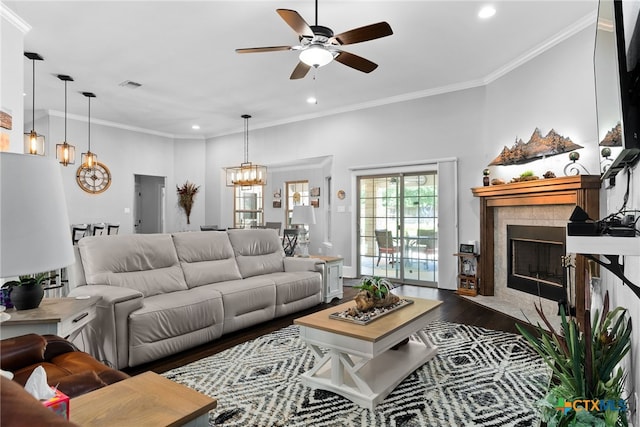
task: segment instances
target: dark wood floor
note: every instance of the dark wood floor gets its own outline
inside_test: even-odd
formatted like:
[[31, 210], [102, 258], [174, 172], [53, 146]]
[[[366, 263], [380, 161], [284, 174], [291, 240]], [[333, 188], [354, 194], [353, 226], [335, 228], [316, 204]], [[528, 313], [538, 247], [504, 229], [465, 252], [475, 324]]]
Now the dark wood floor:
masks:
[[[471, 325], [509, 332], [518, 333], [515, 324], [528, 325], [508, 316], [469, 301], [459, 296], [455, 292], [407, 285], [403, 285], [394, 289], [394, 293], [404, 296], [440, 300], [444, 303], [428, 314], [428, 321], [434, 321], [438, 320]], [[333, 300], [331, 304], [322, 304], [310, 309], [248, 328], [244, 330], [225, 335], [214, 341], [175, 355], [157, 361], [123, 370], [131, 375], [150, 370], [161, 373], [217, 353], [244, 342], [293, 324], [293, 320], [304, 315], [335, 305], [352, 300], [357, 290], [345, 286], [343, 300]]]

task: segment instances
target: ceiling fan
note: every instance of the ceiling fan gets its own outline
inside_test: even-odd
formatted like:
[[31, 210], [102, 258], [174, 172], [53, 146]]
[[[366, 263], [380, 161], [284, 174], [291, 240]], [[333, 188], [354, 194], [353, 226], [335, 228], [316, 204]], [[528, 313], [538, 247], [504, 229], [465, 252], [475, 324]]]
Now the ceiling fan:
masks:
[[317, 68], [325, 65], [334, 60], [362, 72], [369, 73], [376, 69], [378, 65], [360, 56], [341, 50], [340, 46], [358, 43], [388, 36], [394, 34], [388, 22], [381, 22], [357, 28], [335, 35], [330, 28], [318, 25], [318, 0], [315, 0], [315, 19], [316, 25], [308, 25], [297, 11], [286, 9], [277, 9], [276, 11], [289, 26], [295, 31], [299, 38], [300, 45], [294, 46], [279, 46], [235, 49], [237, 53], [252, 53], [295, 50], [300, 51], [299, 62], [291, 74], [290, 79], [300, 79], [305, 77], [311, 67]]

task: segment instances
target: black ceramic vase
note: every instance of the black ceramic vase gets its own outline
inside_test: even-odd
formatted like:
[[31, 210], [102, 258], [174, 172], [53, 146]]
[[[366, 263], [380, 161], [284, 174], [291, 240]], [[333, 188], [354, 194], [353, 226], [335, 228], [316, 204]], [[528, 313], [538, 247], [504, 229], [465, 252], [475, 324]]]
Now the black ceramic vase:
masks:
[[12, 286], [10, 294], [11, 301], [16, 310], [27, 310], [37, 308], [42, 300], [44, 295], [44, 290], [42, 285], [38, 283], [31, 284], [23, 284], [19, 286]]

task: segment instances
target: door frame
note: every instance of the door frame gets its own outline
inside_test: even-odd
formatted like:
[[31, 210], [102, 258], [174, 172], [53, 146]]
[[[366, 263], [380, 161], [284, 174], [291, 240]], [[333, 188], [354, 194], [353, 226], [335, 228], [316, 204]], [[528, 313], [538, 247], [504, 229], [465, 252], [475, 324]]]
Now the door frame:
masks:
[[136, 223], [138, 221], [141, 207], [141, 203], [139, 203], [139, 197], [144, 197], [138, 195], [141, 190], [141, 181], [146, 181], [154, 190], [154, 198], [157, 202], [156, 222], [158, 226], [154, 232], [160, 233], [164, 233], [166, 229], [166, 184], [167, 180], [166, 176], [162, 176], [139, 174], [134, 174], [134, 204], [133, 202], [134, 209], [132, 221], [133, 225], [132, 230], [135, 235], [139, 233], [139, 228]]
[[[438, 189], [439, 217], [438, 231], [439, 230], [438, 248], [439, 256], [438, 280], [437, 287], [441, 289], [457, 289], [456, 278], [457, 264], [453, 256], [445, 256], [457, 252], [459, 239], [458, 234], [459, 221], [458, 216], [458, 184], [457, 157], [435, 159], [374, 165], [349, 167], [351, 194], [357, 195], [357, 181], [359, 176], [392, 174], [397, 173], [416, 173], [428, 171], [437, 171], [439, 183]], [[358, 271], [358, 244], [357, 205], [359, 197], [351, 197], [351, 210], [354, 214], [351, 226], [351, 255], [352, 265], [344, 268], [344, 277], [357, 277]], [[442, 182], [447, 182], [451, 185], [443, 192]]]

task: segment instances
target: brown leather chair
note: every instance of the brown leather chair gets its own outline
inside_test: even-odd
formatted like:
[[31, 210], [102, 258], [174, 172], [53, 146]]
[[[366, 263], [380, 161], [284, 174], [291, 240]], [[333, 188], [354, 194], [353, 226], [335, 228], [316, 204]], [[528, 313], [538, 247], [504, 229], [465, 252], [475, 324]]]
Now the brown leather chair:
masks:
[[71, 398], [86, 393], [129, 377], [126, 373], [114, 369], [100, 362], [87, 353], [81, 351], [72, 343], [55, 335], [46, 335], [29, 334], [21, 336], [0, 340], [0, 368], [13, 373], [15, 382], [24, 385], [34, 369], [39, 366], [43, 366], [47, 375], [47, 381], [50, 386], [57, 386], [60, 391]]

